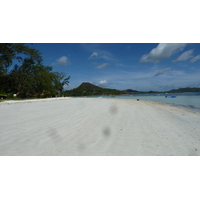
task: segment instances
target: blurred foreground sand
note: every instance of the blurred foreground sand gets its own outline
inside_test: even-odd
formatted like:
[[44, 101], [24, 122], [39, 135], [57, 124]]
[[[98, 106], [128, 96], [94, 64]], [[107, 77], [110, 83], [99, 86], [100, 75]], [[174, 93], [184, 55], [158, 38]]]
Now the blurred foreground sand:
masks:
[[60, 155], [77, 156], [75, 155], [114, 156], [168, 156], [172, 155], [177, 156], [189, 156], [200, 155], [200, 113], [165, 104], [152, 102], [120, 99], [86, 98], [58, 98], [56, 99], [17, 101], [9, 101], [0, 103], [0, 155], [32, 155], [39, 156], [47, 155], [49, 156]]

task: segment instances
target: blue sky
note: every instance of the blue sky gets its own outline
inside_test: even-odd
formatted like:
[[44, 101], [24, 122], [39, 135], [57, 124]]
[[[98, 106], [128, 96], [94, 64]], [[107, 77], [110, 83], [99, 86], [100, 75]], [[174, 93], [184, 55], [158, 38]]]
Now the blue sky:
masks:
[[43, 56], [43, 65], [52, 66], [54, 71], [65, 72], [67, 76], [71, 76], [69, 86], [65, 86], [65, 89], [72, 89], [78, 87], [83, 82], [88, 82], [102, 87], [118, 89], [120, 90], [129, 89], [144, 91], [154, 90], [159, 91], [164, 91], [175, 88], [186, 87], [200, 87], [200, 44], [196, 43], [193, 44], [179, 43], [103, 43], [33, 43], [32, 46], [41, 51]]

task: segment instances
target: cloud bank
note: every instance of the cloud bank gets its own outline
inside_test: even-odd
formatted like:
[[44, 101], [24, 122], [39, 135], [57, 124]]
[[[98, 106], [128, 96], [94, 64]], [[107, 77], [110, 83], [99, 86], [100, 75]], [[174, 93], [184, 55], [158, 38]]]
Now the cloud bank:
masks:
[[149, 54], [146, 54], [141, 57], [140, 61], [143, 62], [150, 62], [157, 63], [163, 60], [168, 59], [174, 54], [181, 51], [185, 48], [186, 44], [182, 43], [160, 43], [157, 47], [151, 50]]

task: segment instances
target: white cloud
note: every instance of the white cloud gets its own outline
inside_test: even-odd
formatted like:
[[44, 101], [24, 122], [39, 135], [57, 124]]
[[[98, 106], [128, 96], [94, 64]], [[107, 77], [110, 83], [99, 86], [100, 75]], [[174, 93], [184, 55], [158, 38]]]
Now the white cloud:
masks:
[[110, 64], [108, 63], [103, 63], [99, 65], [95, 68], [98, 69], [103, 68], [107, 66], [108, 65]]
[[99, 58], [100, 58], [110, 61], [117, 61], [112, 53], [109, 52], [104, 50], [99, 50]]
[[93, 52], [89, 57], [88, 59], [95, 59], [93, 58], [103, 59], [109, 61], [115, 61], [113, 62], [117, 61], [116, 62], [118, 61], [112, 53], [106, 50], [102, 50], [102, 45], [100, 44], [81, 44], [81, 47], [85, 50], [91, 52]]
[[173, 62], [177, 62], [184, 61], [194, 56], [191, 55], [193, 54], [193, 50], [192, 49], [187, 51], [186, 51], [179, 56], [176, 60], [173, 60]]
[[[105, 86], [110, 88], [122, 90], [127, 89], [132, 89], [140, 91], [148, 91], [152, 90], [157, 91], [164, 91], [175, 88], [186, 87], [190, 84], [200, 84], [200, 79], [199, 81], [200, 73], [200, 68], [199, 70], [191, 71], [188, 73], [187, 68], [182, 68], [179, 70], [175, 68], [172, 67], [173, 69], [159, 76], [155, 76], [156, 73], [162, 69], [155, 67], [147, 67], [149, 68], [144, 68], [141, 72], [140, 70], [128, 71], [123, 69], [116, 69], [111, 73], [98, 73], [91, 77], [85, 78], [84, 82], [85, 81], [88, 81], [100, 86], [104, 87], [106, 87], [102, 85], [104, 82]], [[161, 86], [165, 87], [165, 86], [169, 88], [160, 88]], [[81, 78], [80, 77], [79, 82], [81, 82], [80, 80]], [[106, 85], [107, 81], [108, 85]]]
[[65, 66], [70, 64], [70, 63], [67, 57], [65, 56], [63, 56], [58, 59], [57, 60], [54, 64], [53, 62], [52, 65]]
[[141, 57], [140, 61], [143, 62], [150, 62], [157, 63], [161, 61], [169, 58], [174, 54], [178, 52], [183, 50], [185, 48], [186, 44], [182, 43], [160, 43], [157, 47], [151, 50], [149, 54], [146, 54]]
[[197, 61], [198, 60], [200, 60], [200, 54], [196, 56], [191, 59], [190, 62], [193, 63]]
[[110, 84], [106, 81], [108, 80], [102, 80], [100, 81], [99, 81], [98, 85], [102, 87], [105, 87], [109, 85]]
[[97, 57], [98, 55], [98, 53], [97, 52], [93, 52], [89, 57], [88, 59], [92, 59], [93, 57]]
[[157, 76], [161, 75], [170, 70], [172, 70], [171, 66], [170, 68], [166, 68], [157, 72], [155, 75], [156, 76]]

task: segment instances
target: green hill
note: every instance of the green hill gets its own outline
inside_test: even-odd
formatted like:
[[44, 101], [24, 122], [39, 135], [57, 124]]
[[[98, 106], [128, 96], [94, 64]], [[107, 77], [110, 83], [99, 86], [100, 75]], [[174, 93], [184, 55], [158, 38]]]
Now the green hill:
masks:
[[87, 82], [83, 82], [80, 86], [74, 89], [70, 90], [64, 92], [66, 96], [91, 96], [108, 95], [118, 95], [123, 94], [123, 92], [119, 90], [114, 89], [110, 89], [99, 87]]
[[127, 94], [134, 94], [139, 92], [137, 90], [127, 89], [122, 91]]
[[185, 88], [173, 89], [169, 91], [166, 92], [170, 93], [177, 93], [190, 92], [200, 92], [200, 88], [193, 88], [187, 87]]
[[[64, 91], [64, 95], [67, 96], [94, 96], [109, 95], [113, 95], [130, 94], [146, 94], [157, 93], [159, 92], [153, 91], [145, 92], [129, 89], [121, 91], [120, 90], [104, 88], [97, 86], [87, 82], [83, 82], [80, 86], [74, 89]], [[175, 93], [190, 92], [200, 92], [200, 88], [190, 88], [189, 87], [185, 88], [174, 89], [165, 92], [171, 93]], [[163, 91], [162, 93], [164, 93]]]

